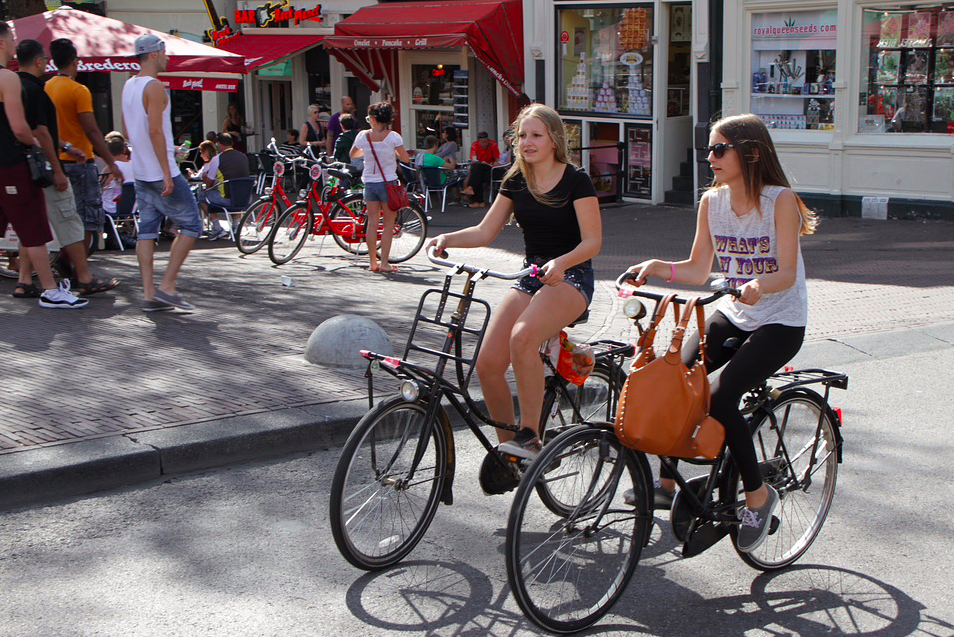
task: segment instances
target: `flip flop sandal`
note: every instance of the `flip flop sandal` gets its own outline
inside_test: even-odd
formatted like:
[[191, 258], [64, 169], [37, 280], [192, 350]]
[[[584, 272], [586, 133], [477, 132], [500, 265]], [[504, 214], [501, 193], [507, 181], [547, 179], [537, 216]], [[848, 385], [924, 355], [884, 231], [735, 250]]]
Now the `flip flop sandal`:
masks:
[[110, 290], [118, 286], [120, 281], [114, 278], [108, 280], [101, 278], [94, 277], [91, 281], [84, 283], [77, 281], [72, 290], [80, 296], [88, 296]]
[[[42, 293], [42, 289], [31, 283], [26, 284], [18, 283], [15, 288], [11, 296], [18, 298], [39, 298]], [[18, 292], [17, 289], [22, 289], [22, 292]]]

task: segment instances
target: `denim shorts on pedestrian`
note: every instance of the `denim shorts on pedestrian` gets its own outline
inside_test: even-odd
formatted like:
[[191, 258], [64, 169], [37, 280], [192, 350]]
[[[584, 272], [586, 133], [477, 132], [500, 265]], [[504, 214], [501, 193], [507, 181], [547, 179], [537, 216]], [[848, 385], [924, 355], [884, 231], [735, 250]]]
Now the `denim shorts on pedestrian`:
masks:
[[63, 168], [70, 181], [75, 199], [76, 210], [82, 220], [86, 231], [98, 231], [102, 229], [105, 221], [105, 215], [102, 205], [102, 193], [99, 178], [99, 173], [95, 163], [89, 162], [64, 162]]
[[162, 181], [144, 181], [137, 179], [135, 183], [136, 198], [140, 217], [139, 221], [138, 240], [146, 240], [157, 238], [164, 217], [170, 219], [184, 236], [199, 237], [202, 231], [201, 220], [197, 203], [187, 181], [180, 173], [173, 177], [173, 192], [167, 196], [161, 196], [163, 185]]
[[[595, 279], [591, 261], [587, 261], [568, 268], [564, 272], [564, 281], [579, 291], [585, 297], [587, 308], [592, 300], [595, 287]], [[538, 278], [527, 275], [517, 281], [512, 288], [532, 296], [546, 285]], [[543, 257], [529, 257], [524, 259], [524, 268], [534, 264], [541, 266], [550, 260]]]
[[[365, 202], [377, 201], [378, 202], [387, 203], [386, 182], [365, 182], [364, 187], [364, 198]], [[397, 179], [388, 183], [395, 185], [400, 183]]]

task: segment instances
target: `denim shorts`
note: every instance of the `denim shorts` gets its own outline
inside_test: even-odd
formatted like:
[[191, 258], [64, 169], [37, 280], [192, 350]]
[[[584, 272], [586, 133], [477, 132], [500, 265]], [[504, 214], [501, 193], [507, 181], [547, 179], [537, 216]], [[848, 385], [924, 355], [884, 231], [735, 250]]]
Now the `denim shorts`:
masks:
[[[566, 269], [564, 273], [564, 281], [575, 288], [584, 296], [588, 307], [592, 300], [595, 287], [595, 279], [591, 261], [589, 260]], [[539, 278], [527, 275], [517, 281], [512, 288], [532, 296], [545, 285]], [[524, 260], [524, 268], [534, 264], [541, 266], [550, 260], [542, 257], [529, 257]]]
[[180, 173], [173, 177], [173, 192], [165, 197], [161, 196], [162, 188], [162, 181], [135, 181], [136, 198], [140, 217], [138, 235], [138, 240], [148, 240], [157, 238], [164, 217], [172, 220], [184, 236], [199, 237], [202, 231], [202, 224], [196, 200], [187, 181]]
[[390, 182], [365, 182], [364, 187], [364, 200], [367, 202], [375, 201], [385, 203], [387, 203], [386, 183], [397, 185], [401, 182], [395, 180]]
[[105, 215], [102, 205], [102, 193], [99, 180], [99, 174], [96, 165], [90, 161], [81, 163], [63, 163], [63, 169], [69, 179], [74, 194], [77, 213], [83, 221], [85, 230], [90, 231], [97, 231], [102, 229], [105, 221]]

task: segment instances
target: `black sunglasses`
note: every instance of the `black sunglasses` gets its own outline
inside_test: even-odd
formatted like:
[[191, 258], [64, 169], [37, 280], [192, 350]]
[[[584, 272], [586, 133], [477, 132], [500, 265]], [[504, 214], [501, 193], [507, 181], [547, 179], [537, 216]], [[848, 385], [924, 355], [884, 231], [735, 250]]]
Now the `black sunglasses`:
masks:
[[705, 150], [707, 154], [710, 152], [717, 158], [722, 158], [728, 148], [733, 148], [736, 146], [734, 144], [724, 143], [717, 143], [717, 144], [706, 146], [704, 150]]

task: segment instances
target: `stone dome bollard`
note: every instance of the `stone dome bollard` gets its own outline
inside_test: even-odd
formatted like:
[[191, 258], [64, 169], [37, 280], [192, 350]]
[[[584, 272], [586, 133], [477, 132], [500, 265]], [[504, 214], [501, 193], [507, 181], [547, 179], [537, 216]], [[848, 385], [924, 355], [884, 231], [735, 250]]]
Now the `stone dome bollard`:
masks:
[[388, 355], [392, 353], [393, 349], [387, 335], [381, 327], [372, 320], [361, 316], [344, 314], [326, 320], [313, 330], [306, 344], [305, 351], [305, 358], [309, 363], [358, 369], [364, 367], [368, 362], [358, 354], [360, 350], [369, 350]]

